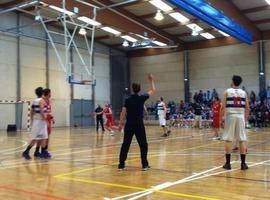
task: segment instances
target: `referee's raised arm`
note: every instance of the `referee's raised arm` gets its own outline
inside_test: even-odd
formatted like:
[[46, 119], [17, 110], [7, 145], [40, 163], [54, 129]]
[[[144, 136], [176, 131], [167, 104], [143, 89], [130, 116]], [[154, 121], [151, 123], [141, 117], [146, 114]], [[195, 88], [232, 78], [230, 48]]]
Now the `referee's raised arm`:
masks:
[[152, 74], [148, 74], [148, 79], [150, 82], [150, 88], [149, 93], [148, 91], [149, 96], [153, 96], [155, 94], [155, 90], [154, 77]]

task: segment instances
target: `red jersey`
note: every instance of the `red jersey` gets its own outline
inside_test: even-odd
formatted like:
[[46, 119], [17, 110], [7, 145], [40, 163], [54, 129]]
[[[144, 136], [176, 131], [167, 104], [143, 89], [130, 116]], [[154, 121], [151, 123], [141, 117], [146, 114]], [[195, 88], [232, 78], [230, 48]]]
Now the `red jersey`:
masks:
[[53, 118], [52, 113], [52, 109], [50, 100], [46, 99], [44, 99], [45, 103], [44, 108], [44, 112], [47, 117], [47, 128], [49, 136], [51, 134], [52, 124], [52, 120]]
[[107, 119], [111, 119], [113, 117], [111, 108], [107, 107], [105, 107], [103, 111], [103, 112], [105, 115]]
[[212, 107], [213, 117], [213, 128], [219, 128], [219, 116], [220, 118], [219, 114], [220, 116], [221, 103], [217, 102], [218, 103], [213, 103]]

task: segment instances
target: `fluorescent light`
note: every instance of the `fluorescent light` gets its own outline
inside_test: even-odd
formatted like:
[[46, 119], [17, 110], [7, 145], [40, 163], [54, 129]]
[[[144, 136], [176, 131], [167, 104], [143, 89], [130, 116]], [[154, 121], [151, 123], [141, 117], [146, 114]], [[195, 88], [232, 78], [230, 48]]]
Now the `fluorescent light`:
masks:
[[62, 13], [64, 13], [70, 16], [75, 15], [73, 12], [66, 10], [62, 9], [64, 8], [57, 7], [53, 5], [49, 5], [49, 7], [53, 9]]
[[201, 33], [200, 35], [205, 38], [208, 39], [214, 39], [215, 37], [215, 36], [207, 32], [205, 33]]
[[162, 1], [160, 0], [151, 0], [150, 3], [159, 9], [165, 12], [167, 12], [172, 10], [174, 9]]
[[150, 38], [148, 38], [138, 34], [134, 34], [137, 36], [141, 38], [146, 40]]
[[157, 41], [153, 41], [153, 43], [159, 46], [167, 46], [167, 44]]
[[194, 36], [198, 36], [199, 34], [199, 32], [193, 30], [191, 35]]
[[178, 21], [184, 24], [185, 22], [186, 24], [189, 20], [189, 19], [180, 13], [178, 12], [173, 12], [175, 13], [170, 13], [169, 15]]
[[265, 0], [269, 5], [270, 5], [270, 0]]
[[223, 35], [223, 36], [230, 37], [230, 35], [222, 31], [218, 30], [219, 33]]
[[199, 32], [203, 30], [201, 27], [194, 23], [191, 24], [185, 25], [193, 31]]
[[263, 76], [264, 74], [264, 72], [260, 72], [260, 75]]
[[89, 18], [84, 16], [80, 16], [82, 17], [78, 17], [79, 20], [91, 25], [95, 26], [99, 26], [102, 24]]
[[157, 12], [154, 18], [158, 21], [160, 21], [164, 19], [164, 17], [160, 10], [157, 10]]
[[126, 40], [131, 42], [135, 42], [138, 41], [138, 40], [130, 36], [126, 35], [120, 37]]
[[121, 34], [122, 33], [112, 28], [108, 27], [102, 27], [101, 29], [107, 32], [117, 35]]

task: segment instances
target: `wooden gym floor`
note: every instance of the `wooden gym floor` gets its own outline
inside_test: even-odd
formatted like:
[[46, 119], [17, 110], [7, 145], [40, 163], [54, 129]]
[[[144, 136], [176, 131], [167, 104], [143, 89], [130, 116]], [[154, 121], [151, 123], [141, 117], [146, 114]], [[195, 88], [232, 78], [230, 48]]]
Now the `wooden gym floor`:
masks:
[[119, 199], [151, 199], [155, 200], [162, 199], [166, 200], [183, 199], [204, 199], [208, 200], [215, 199], [233, 200], [242, 199], [270, 199], [270, 131], [266, 129], [258, 131], [249, 130], [249, 144], [247, 161], [249, 162], [250, 169], [246, 171], [239, 170], [239, 159], [238, 154], [232, 155], [233, 165], [232, 171], [225, 171], [221, 167], [224, 161], [223, 142], [211, 140], [212, 134], [210, 129], [201, 130], [193, 129], [174, 129], [172, 134], [168, 139], [160, 138], [161, 132], [160, 128], [156, 126], [148, 126], [147, 131], [149, 147], [149, 161], [152, 168], [146, 172], [141, 171], [138, 145], [134, 137], [128, 158], [127, 171], [117, 172], [118, 157], [122, 139], [122, 133], [112, 137], [108, 133], [97, 135], [93, 129], [54, 129], [52, 134], [50, 151], [54, 157], [50, 160], [37, 160], [25, 161], [20, 155], [26, 146], [29, 138], [28, 133], [8, 134], [0, 131], [0, 199], [39, 200], [69, 200], [74, 199], [78, 200]]

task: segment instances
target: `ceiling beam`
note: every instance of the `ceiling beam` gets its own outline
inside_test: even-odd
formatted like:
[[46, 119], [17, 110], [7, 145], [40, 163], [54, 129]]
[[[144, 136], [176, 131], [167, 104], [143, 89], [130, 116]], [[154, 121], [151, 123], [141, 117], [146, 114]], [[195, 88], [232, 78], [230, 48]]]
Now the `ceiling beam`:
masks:
[[270, 5], [265, 5], [267, 6], [263, 6], [252, 8], [241, 10], [242, 13], [246, 14], [258, 12], [268, 10], [270, 9]]
[[251, 32], [253, 36], [253, 40], [257, 40], [261, 39], [261, 35], [262, 36], [260, 31], [256, 26], [256, 25], [251, 22], [248, 17], [243, 14], [232, 2], [233, 1], [227, 0], [222, 1], [220, 0], [207, 0], [212, 6], [221, 11], [227, 16], [231, 18], [241, 25], [247, 29]]
[[142, 4], [147, 2], [150, 0], [138, 0], [138, 1], [127, 3], [116, 7], [120, 8], [123, 7], [121, 8], [131, 6], [139, 4]]
[[[116, 8], [114, 9], [120, 13], [120, 14], [124, 15], [133, 20], [141, 24], [146, 27], [148, 27], [148, 29], [145, 28], [144, 31], [138, 33], [137, 31], [136, 33], [141, 35], [144, 33], [142, 32], [147, 32], [149, 37], [152, 37], [159, 41], [161, 41], [158, 39], [161, 37], [166, 38], [172, 41], [176, 44], [184, 45], [184, 42], [178, 38], [176, 38], [172, 35], [162, 30], [161, 30], [156, 26], [144, 20], [139, 18], [134, 14], [122, 8]], [[108, 6], [112, 4], [113, 4], [113, 2], [109, 0], [91, 0], [95, 2], [100, 2], [100, 3], [105, 5]], [[120, 20], [125, 18], [121, 16], [121, 19], [119, 19], [118, 23], [122, 24], [122, 22], [124, 20]], [[155, 37], [153, 34], [151, 36], [151, 32], [156, 33], [154, 34], [159, 35], [159, 38]], [[128, 23], [124, 25], [127, 28], [131, 25]], [[101, 11], [99, 11], [97, 16], [99, 16]], [[107, 10], [104, 12], [113, 12]], [[108, 22], [108, 18], [106, 15], [106, 19]], [[124, 27], [123, 30], [125, 30]], [[165, 42], [168, 43], [168, 42], [169, 41]], [[119, 14], [118, 16], [120, 16]], [[117, 25], [116, 27], [118, 27]], [[153, 31], [150, 31], [151, 30]]]
[[[204, 31], [198, 32], [199, 34], [202, 33], [209, 32], [207, 33], [212, 33], [216, 32], [216, 29], [212, 28], [210, 28], [206, 29], [202, 30]], [[191, 36], [191, 32], [184, 32], [186, 33], [175, 34], [174, 36], [178, 37], [182, 37]]]
[[259, 24], [270, 23], [270, 18], [266, 18], [268, 19], [265, 19], [253, 21], [254, 24], [258, 25]]
[[[153, 12], [148, 14], [142, 15], [140, 15], [139, 18], [144, 19], [154, 18], [156, 14], [156, 12]], [[160, 11], [164, 14], [162, 15], [167, 15], [171, 13], [179, 11], [177, 12], [181, 12], [182, 11], [178, 8], [173, 8], [173, 10], [166, 12]]]
[[1, 9], [13, 6], [19, 4], [23, 2], [25, 2], [25, 0], [15, 0], [5, 3], [0, 4], [0, 7]]
[[167, 24], [161, 25], [158, 26], [159, 29], [166, 29], [173, 28], [186, 25], [193, 23], [197, 23], [200, 21], [197, 19], [191, 19], [190, 21], [184, 24], [180, 23], [181, 22], [176, 22]]

